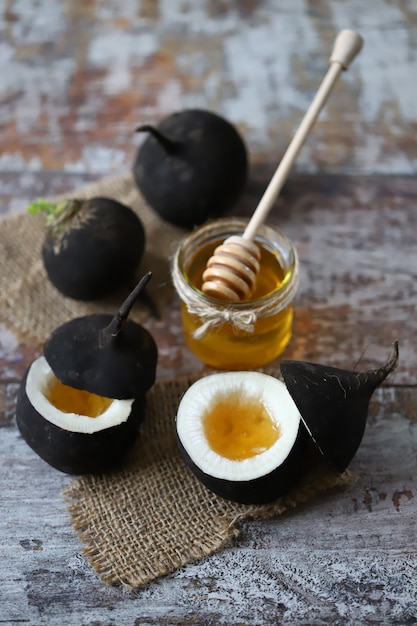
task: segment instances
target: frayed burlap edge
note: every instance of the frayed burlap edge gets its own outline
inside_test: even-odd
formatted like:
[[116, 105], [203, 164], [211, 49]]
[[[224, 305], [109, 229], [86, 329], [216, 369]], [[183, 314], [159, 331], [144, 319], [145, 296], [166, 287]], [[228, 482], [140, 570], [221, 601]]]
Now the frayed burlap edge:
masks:
[[[41, 249], [45, 233], [45, 215], [31, 216], [23, 209], [21, 212], [0, 218], [0, 321], [21, 340], [42, 343], [55, 328], [70, 319], [96, 312], [115, 313], [133, 285], [123, 286], [122, 276], [120, 292], [102, 300], [87, 302], [80, 302], [64, 296], [50, 283], [46, 274], [41, 256]], [[175, 295], [171, 284], [169, 262], [185, 232], [161, 219], [144, 201], [135, 183], [131, 172], [106, 177], [69, 192], [59, 197], [87, 198], [97, 196], [112, 198], [128, 206], [139, 216], [145, 229], [146, 241], [145, 251], [137, 273], [137, 279], [147, 271], [152, 271], [152, 279], [146, 288], [148, 298], [137, 302], [130, 317], [141, 324], [155, 310], [161, 310]]]
[[225, 547], [239, 535], [239, 523], [245, 520], [278, 516], [326, 490], [350, 484], [356, 479], [349, 471], [339, 475], [318, 458], [294, 490], [269, 505], [240, 505], [220, 498], [201, 485], [184, 464], [179, 454], [175, 438], [175, 414], [181, 396], [195, 379], [194, 377], [159, 380], [149, 392], [146, 419], [141, 435], [124, 467], [113, 473], [97, 476], [90, 475], [74, 479], [64, 493], [72, 524], [81, 541], [86, 544], [82, 552], [106, 584], [121, 584], [130, 589], [137, 589], [160, 577], [174, 572], [187, 564], [199, 561]]

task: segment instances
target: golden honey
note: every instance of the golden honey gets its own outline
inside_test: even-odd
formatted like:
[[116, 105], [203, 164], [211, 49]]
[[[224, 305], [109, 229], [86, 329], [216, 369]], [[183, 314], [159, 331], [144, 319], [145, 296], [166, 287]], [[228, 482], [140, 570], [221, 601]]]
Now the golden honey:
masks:
[[[172, 273], [180, 296], [184, 339], [187, 346], [202, 361], [217, 369], [239, 370], [256, 368], [272, 361], [283, 351], [291, 336], [293, 321], [293, 301], [298, 281], [298, 258], [291, 241], [278, 231], [270, 227], [262, 226], [256, 239], [261, 251], [261, 265], [255, 291], [247, 302], [227, 303], [206, 296], [201, 290], [202, 274], [215, 247], [223, 242], [229, 235], [240, 234], [244, 231], [246, 221], [235, 218], [218, 220], [195, 231], [181, 244], [174, 261], [177, 271]], [[201, 314], [205, 306], [216, 307], [225, 318], [216, 323], [206, 324], [206, 318]], [[244, 323], [237, 327], [236, 318], [248, 314], [257, 321], [246, 327]], [[204, 325], [205, 331], [200, 332]]]
[[223, 457], [233, 460], [243, 460], [260, 454], [268, 449], [276, 442], [280, 435], [280, 430], [278, 426], [271, 418], [265, 407], [258, 399], [242, 398], [240, 394], [236, 393], [216, 400], [203, 417], [203, 425], [206, 438], [211, 449]]
[[[255, 289], [250, 298], [252, 301], [266, 296], [278, 288], [279, 288], [285, 278], [285, 269], [280, 265], [279, 261], [274, 253], [261, 246], [261, 255], [260, 262], [261, 270], [257, 279]], [[187, 274], [190, 281], [197, 289], [201, 289], [203, 281], [202, 276], [209, 259], [213, 254], [215, 248], [223, 242], [221, 238], [216, 241], [208, 243], [201, 247], [193, 258], [187, 270]]]
[[102, 397], [84, 390], [80, 390], [64, 384], [56, 378], [48, 388], [48, 399], [50, 403], [63, 412], [68, 413], [73, 413], [94, 418], [102, 414], [110, 405], [112, 400], [108, 398]]

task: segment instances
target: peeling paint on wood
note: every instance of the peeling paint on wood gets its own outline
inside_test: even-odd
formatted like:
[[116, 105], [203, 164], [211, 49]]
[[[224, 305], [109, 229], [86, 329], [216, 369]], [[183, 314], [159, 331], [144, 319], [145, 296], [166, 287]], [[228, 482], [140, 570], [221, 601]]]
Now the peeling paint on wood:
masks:
[[344, 27], [356, 28], [365, 38], [365, 49], [342, 78], [297, 162], [301, 172], [334, 172], [415, 174], [417, 165], [414, 141], [408, 130], [417, 128], [417, 111], [413, 77], [417, 70], [417, 53], [414, 43], [417, 30], [417, 13], [413, 4], [380, 0], [364, 4], [358, 0], [343, 3], [267, 2], [260, 3], [214, 2], [154, 2], [152, 11], [145, 2], [124, 3], [122, 9], [108, 2], [103, 5], [93, 1], [82, 7], [64, 2], [0, 2], [1, 21], [2, 93], [1, 161], [4, 170], [36, 172], [46, 168], [102, 175], [130, 165], [137, 141], [133, 130], [140, 122], [153, 121], [181, 107], [200, 106], [220, 111], [240, 127], [250, 148], [252, 159], [279, 159], [325, 73], [335, 34]]

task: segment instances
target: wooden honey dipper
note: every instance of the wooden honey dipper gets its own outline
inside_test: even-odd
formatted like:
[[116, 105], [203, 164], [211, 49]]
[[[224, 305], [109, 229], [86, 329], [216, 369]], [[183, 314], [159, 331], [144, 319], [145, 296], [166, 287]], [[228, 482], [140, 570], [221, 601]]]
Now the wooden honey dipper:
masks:
[[315, 96], [249, 222], [243, 234], [230, 236], [219, 246], [214, 251], [203, 274], [202, 290], [206, 295], [231, 302], [238, 302], [247, 298], [254, 289], [260, 267], [260, 251], [254, 239], [259, 227], [263, 224], [277, 197], [301, 148], [304, 143], [342, 70], [346, 70], [363, 46], [363, 40], [360, 35], [350, 30], [341, 30], [336, 39], [329, 61], [330, 66]]

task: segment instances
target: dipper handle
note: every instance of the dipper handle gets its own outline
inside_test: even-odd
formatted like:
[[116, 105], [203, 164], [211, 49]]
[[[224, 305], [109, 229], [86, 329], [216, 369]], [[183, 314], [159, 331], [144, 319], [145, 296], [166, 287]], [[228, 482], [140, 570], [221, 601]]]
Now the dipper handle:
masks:
[[339, 63], [342, 67], [343, 70], [347, 70], [350, 64], [363, 47], [363, 38], [357, 33], [349, 29], [345, 29], [340, 31], [337, 37], [336, 37], [332, 53], [330, 57], [330, 63]]
[[314, 98], [284, 155], [269, 184], [243, 234], [243, 238], [252, 241], [258, 229], [265, 220], [283, 186], [288, 175], [300, 150], [308, 136], [321, 110], [325, 104], [342, 70], [346, 70], [363, 46], [363, 38], [352, 30], [341, 30], [335, 40], [332, 53], [329, 60], [330, 66]]
[[329, 62], [330, 66], [312, 102], [285, 153], [249, 222], [242, 236], [235, 235], [226, 239], [223, 244], [217, 247], [208, 261], [203, 276], [202, 290], [206, 295], [231, 302], [236, 302], [248, 298], [255, 286], [259, 269], [260, 251], [254, 240], [256, 233], [265, 220], [277, 197], [301, 148], [304, 143], [342, 70], [346, 70], [363, 45], [363, 37], [350, 30], [342, 30], [337, 36]]

